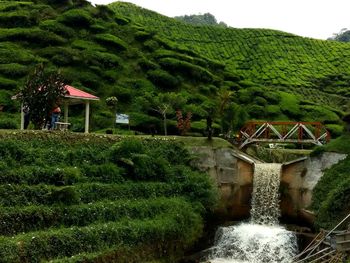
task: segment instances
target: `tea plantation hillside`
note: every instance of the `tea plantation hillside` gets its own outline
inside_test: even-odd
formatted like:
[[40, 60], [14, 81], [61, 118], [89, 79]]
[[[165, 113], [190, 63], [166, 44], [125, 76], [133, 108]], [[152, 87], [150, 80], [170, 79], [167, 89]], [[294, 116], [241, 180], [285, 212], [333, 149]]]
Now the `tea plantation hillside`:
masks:
[[114, 137], [72, 134], [34, 132], [18, 133], [0, 133], [0, 254], [1, 262], [108, 262], [174, 262], [202, 236], [205, 214], [215, 206], [217, 197], [216, 188], [207, 175], [194, 171], [188, 164], [192, 158], [182, 144], [172, 140], [150, 139], [143, 140]]
[[[45, 64], [47, 70], [59, 70], [65, 78], [67, 83], [101, 97], [101, 101], [92, 105], [91, 130], [102, 130], [111, 127], [115, 113], [108, 108], [105, 102], [106, 97], [116, 96], [118, 100], [117, 110], [130, 115], [131, 129], [146, 133], [154, 126], [158, 133], [163, 133], [162, 116], [159, 112], [159, 106], [170, 104], [167, 119], [168, 133], [177, 134], [175, 109], [192, 113], [191, 132], [205, 133], [207, 116], [211, 116], [216, 134], [236, 130], [249, 119], [324, 121], [334, 136], [340, 135], [342, 128], [340, 120], [346, 107], [349, 85], [349, 44], [306, 39], [278, 31], [224, 28], [203, 26], [195, 26], [171, 19], [127, 3], [117, 3], [107, 6], [93, 6], [84, 0], [64, 1], [49, 0], [17, 1], [0, 1], [0, 104], [3, 108], [0, 120], [0, 128], [19, 128], [19, 103], [10, 99], [23, 84], [28, 74], [39, 63]], [[76, 105], [70, 111], [73, 132], [84, 130], [82, 106]]]
[[195, 26], [169, 18], [131, 4], [120, 2], [116, 2], [110, 5], [116, 12], [130, 18], [134, 23], [138, 23], [161, 35], [170, 39], [196, 52], [209, 58], [218, 60], [225, 64], [232, 71], [256, 83], [279, 88], [293, 88], [304, 96], [312, 95], [306, 91], [311, 88], [331, 94], [337, 94], [343, 96], [350, 96], [350, 80], [349, 76], [350, 68], [350, 45], [346, 44], [305, 38], [276, 30], [222, 28], [211, 26]]

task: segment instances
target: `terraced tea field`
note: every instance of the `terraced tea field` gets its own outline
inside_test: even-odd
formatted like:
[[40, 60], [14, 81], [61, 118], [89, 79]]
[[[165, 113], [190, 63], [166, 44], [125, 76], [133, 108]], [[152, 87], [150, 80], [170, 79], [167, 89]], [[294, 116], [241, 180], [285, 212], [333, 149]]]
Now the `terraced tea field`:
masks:
[[31, 133], [12, 135], [8, 133], [0, 139], [0, 164], [1, 168], [0, 183], [0, 248], [1, 262], [77, 262], [84, 259], [93, 261], [102, 260], [121, 262], [143, 262], [154, 260], [168, 260], [180, 257], [201, 235], [204, 221], [202, 215], [215, 204], [216, 196], [214, 188], [207, 176], [194, 171], [188, 166], [189, 154], [179, 143], [167, 141], [128, 139], [122, 140], [117, 137], [67, 135], [62, 139], [59, 134]]

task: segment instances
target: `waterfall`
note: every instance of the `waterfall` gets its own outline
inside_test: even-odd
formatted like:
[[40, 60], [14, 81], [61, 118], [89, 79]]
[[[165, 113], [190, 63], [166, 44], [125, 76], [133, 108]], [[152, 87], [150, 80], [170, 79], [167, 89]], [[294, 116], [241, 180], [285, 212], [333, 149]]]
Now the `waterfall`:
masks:
[[211, 248], [211, 254], [207, 262], [217, 263], [289, 263], [293, 257], [297, 252], [297, 242], [295, 234], [278, 225], [278, 219], [280, 215], [279, 200], [279, 191], [281, 168], [281, 164], [266, 163], [268, 164], [255, 164], [255, 169], [253, 182], [252, 205], [250, 222], [232, 226], [219, 228], [216, 235], [214, 247]]

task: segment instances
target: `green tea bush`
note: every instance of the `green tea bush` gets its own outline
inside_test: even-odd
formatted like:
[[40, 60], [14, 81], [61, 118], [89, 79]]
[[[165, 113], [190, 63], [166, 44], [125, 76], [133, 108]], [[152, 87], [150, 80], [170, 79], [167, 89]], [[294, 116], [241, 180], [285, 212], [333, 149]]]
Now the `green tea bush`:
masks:
[[0, 217], [2, 224], [0, 224], [0, 234], [8, 236], [15, 235], [21, 233], [42, 230], [54, 227], [86, 226], [95, 222], [102, 222], [119, 221], [127, 218], [131, 220], [134, 219], [150, 219], [162, 214], [167, 216], [170, 212], [175, 213], [185, 207], [189, 207], [189, 203], [182, 198], [165, 198], [161, 197], [152, 199], [128, 200], [106, 201], [81, 205], [61, 206], [31, 206], [19, 208], [20, 207], [12, 208], [12, 207], [0, 209]]
[[178, 87], [181, 83], [178, 78], [177, 78], [165, 71], [160, 69], [155, 69], [157, 70], [151, 70], [147, 72], [148, 79], [157, 86], [165, 90], [173, 89], [178, 88]]
[[73, 28], [71, 28], [60, 23], [56, 20], [52, 20], [48, 19], [40, 22], [39, 26], [41, 29], [49, 31], [61, 36], [66, 37], [72, 37], [76, 34]]
[[186, 207], [177, 213], [159, 217], [149, 220], [132, 220], [91, 225], [86, 227], [75, 227], [51, 231], [31, 233], [20, 235], [14, 238], [0, 238], [0, 256], [4, 262], [18, 262], [22, 260], [33, 262], [37, 262], [44, 259], [49, 260], [58, 257], [71, 256], [83, 252], [90, 252], [103, 249], [117, 244], [134, 245], [142, 243], [157, 243], [161, 245], [166, 240], [177, 240], [184, 247], [189, 247], [198, 238], [202, 228], [202, 223], [200, 218], [190, 207]]
[[330, 133], [333, 138], [334, 138], [341, 136], [344, 132], [344, 126], [336, 124], [325, 124], [326, 128]]
[[[350, 208], [350, 177], [342, 178], [342, 179], [334, 189], [327, 193], [327, 197], [322, 203], [318, 211], [315, 224], [319, 228], [329, 229], [333, 229], [341, 220], [347, 216]], [[341, 226], [337, 229], [347, 229], [347, 225], [346, 223]]]
[[37, 59], [34, 54], [30, 51], [26, 50], [22, 48], [18, 45], [10, 42], [2, 42], [0, 48], [0, 63], [2, 64], [17, 63], [15, 62], [22, 64], [29, 64], [35, 62], [37, 62]]
[[124, 182], [124, 177], [125, 173], [124, 169], [121, 168], [111, 163], [105, 163], [107, 164], [95, 165], [84, 165], [83, 164], [82, 169], [84, 176], [86, 176], [88, 180], [93, 181], [100, 181], [106, 183], [120, 183]]
[[59, 16], [57, 20], [62, 23], [72, 27], [84, 28], [88, 28], [93, 22], [91, 15], [88, 11], [81, 9], [72, 9], [67, 11], [60, 16]]
[[115, 19], [115, 22], [119, 25], [126, 25], [130, 23], [130, 20], [129, 19], [125, 17], [115, 16], [114, 21]]
[[38, 23], [37, 22], [37, 18], [32, 16], [28, 11], [20, 10], [22, 11], [17, 11], [2, 13], [0, 13], [0, 26], [5, 28], [18, 27], [29, 27], [33, 26]]
[[19, 128], [18, 121], [17, 121], [12, 118], [4, 118], [0, 120], [0, 129], [17, 129]]
[[86, 64], [91, 65], [95, 65], [100, 66], [104, 68], [114, 68], [119, 66], [123, 64], [121, 58], [113, 54], [105, 52], [101, 52], [92, 50], [85, 50], [83, 53], [84, 61]]
[[181, 72], [183, 74], [187, 75], [192, 78], [198, 81], [208, 82], [212, 82], [214, 78], [212, 74], [207, 70], [199, 66], [190, 63], [185, 61], [181, 61], [173, 58], [163, 58], [159, 60], [159, 64], [163, 67], [168, 70]]
[[318, 211], [322, 205], [322, 204], [328, 197], [329, 193], [336, 190], [338, 186], [342, 184], [343, 181], [347, 181], [350, 177], [350, 174], [348, 168], [350, 164], [350, 159], [348, 156], [346, 159], [341, 161], [334, 165], [330, 168], [325, 171], [324, 174], [318, 182], [314, 189], [313, 193], [312, 202], [312, 208], [316, 211]]
[[25, 66], [17, 63], [10, 63], [6, 64], [0, 64], [0, 73], [6, 76], [11, 78], [22, 77], [28, 73], [28, 67]]
[[66, 167], [62, 168], [56, 167], [30, 166], [22, 166], [16, 169], [8, 169], [4, 171], [0, 174], [0, 183], [5, 184], [24, 184], [33, 185], [42, 183], [56, 185], [70, 185], [79, 182], [86, 181], [82, 177], [81, 173], [79, 169], [75, 167]]
[[115, 48], [118, 50], [123, 51], [127, 49], [127, 45], [123, 40], [116, 36], [109, 34], [96, 34], [95, 37], [96, 41], [100, 42], [101, 43]]
[[0, 76], [0, 89], [10, 90], [14, 90], [17, 86], [17, 82], [13, 80], [6, 78]]
[[21, 28], [14, 28], [12, 29], [0, 29], [0, 40], [5, 41], [27, 41], [35, 45], [41, 46], [54, 45], [60, 45], [65, 43], [66, 41], [65, 39], [59, 36], [54, 33], [42, 30], [35, 28], [27, 28], [29, 29]]

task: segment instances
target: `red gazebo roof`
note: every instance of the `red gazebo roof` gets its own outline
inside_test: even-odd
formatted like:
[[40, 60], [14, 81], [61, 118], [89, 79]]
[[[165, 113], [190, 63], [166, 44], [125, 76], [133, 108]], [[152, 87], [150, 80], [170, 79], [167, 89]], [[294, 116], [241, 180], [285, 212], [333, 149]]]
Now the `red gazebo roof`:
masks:
[[79, 99], [86, 100], [99, 100], [99, 97], [97, 97], [93, 95], [78, 89], [73, 87], [69, 85], [66, 85], [65, 87], [67, 91], [67, 94], [64, 96], [67, 98]]

